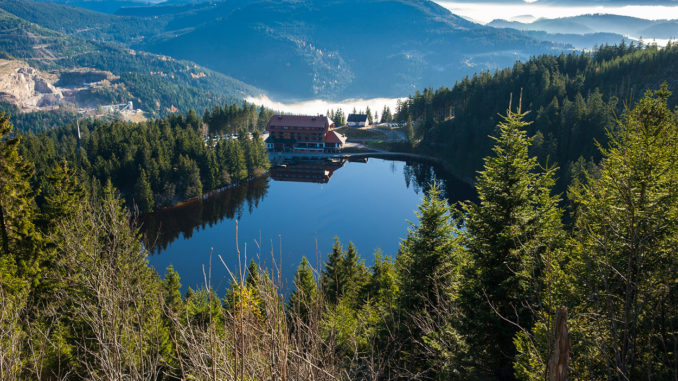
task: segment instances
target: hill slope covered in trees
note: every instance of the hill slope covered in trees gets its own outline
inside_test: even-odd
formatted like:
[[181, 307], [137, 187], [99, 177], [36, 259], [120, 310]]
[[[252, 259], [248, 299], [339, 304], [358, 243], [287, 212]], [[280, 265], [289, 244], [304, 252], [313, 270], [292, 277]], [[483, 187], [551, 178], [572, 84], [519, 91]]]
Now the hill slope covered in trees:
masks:
[[[480, 159], [490, 153], [493, 142], [488, 136], [493, 135], [496, 128], [496, 116], [508, 106], [512, 94], [514, 106], [518, 104], [521, 93], [523, 108], [531, 111], [527, 118], [533, 122], [526, 130], [534, 139], [531, 151], [543, 162], [561, 166], [559, 190], [564, 190], [564, 185], [569, 182], [571, 173], [585, 167], [592, 168], [601, 157], [594, 142], [607, 143], [606, 131], [615, 129], [625, 105], [636, 99], [648, 88], [655, 88], [666, 81], [671, 89], [678, 89], [678, 46], [673, 45], [663, 48], [622, 45], [603, 47], [591, 53], [573, 53], [556, 56], [544, 55], [519, 63], [508, 69], [477, 74], [459, 81], [452, 88], [426, 89], [410, 97], [394, 115], [396, 120], [407, 121], [409, 117], [414, 121], [419, 142], [418, 149], [431, 153], [445, 160], [457, 174], [470, 180], [480, 168]], [[678, 104], [675, 93], [668, 101], [671, 106]]]
[[[114, 85], [120, 85], [113, 91], [101, 95], [111, 103], [134, 101], [135, 105], [152, 115], [161, 116], [176, 110], [186, 112], [190, 109], [199, 110], [228, 102], [239, 101], [246, 96], [261, 94], [260, 90], [236, 80], [187, 61], [176, 60], [172, 58], [129, 49], [117, 43], [99, 42], [57, 32], [27, 21], [0, 9], [0, 50], [6, 58], [20, 59], [41, 70], [61, 72], [81, 68], [89, 68], [108, 71], [120, 77]], [[61, 17], [68, 19], [69, 13]], [[64, 7], [71, 13], [72, 8]]]
[[[279, 275], [253, 261], [235, 270], [227, 294], [217, 295], [207, 271], [205, 288], [181, 294], [180, 275], [170, 266], [162, 277], [144, 260], [147, 253], [111, 183], [102, 186], [80, 167], [75, 171], [66, 163], [49, 166], [41, 186], [35, 186], [33, 163], [18, 153], [25, 142], [10, 136], [12, 126], [0, 116], [0, 351], [0, 377], [4, 380], [54, 378], [157, 379], [350, 379], [543, 380], [556, 371], [583, 379], [670, 379], [678, 370], [675, 350], [678, 290], [674, 275], [678, 272], [678, 187], [678, 114], [666, 105], [670, 92], [665, 87], [645, 95], [623, 118], [601, 153], [600, 169], [570, 187], [573, 225], [563, 225], [559, 197], [553, 195], [554, 170], [541, 168], [529, 151], [526, 112], [507, 110], [499, 122], [492, 153], [485, 158], [475, 186], [480, 200], [450, 207], [434, 184], [421, 204], [394, 261], [378, 256], [368, 269], [355, 246], [337, 240], [323, 268], [314, 271], [304, 257], [298, 267], [289, 298], [284, 295]], [[145, 126], [111, 126], [114, 131], [127, 130], [130, 143], [143, 143], [143, 130], [169, 129], [182, 118], [172, 118]], [[100, 155], [109, 151], [106, 136], [116, 143], [116, 135], [94, 129], [88, 145], [101, 144]], [[569, 334], [556, 337], [556, 315]], [[46, 150], [37, 150], [31, 158], [38, 161]], [[113, 159], [104, 168], [115, 168]]]
[[401, 96], [421, 86], [438, 85], [478, 70], [498, 68], [512, 64], [518, 58], [525, 59], [532, 55], [564, 49], [568, 46], [536, 40], [518, 31], [504, 31], [469, 22], [429, 0], [383, 1], [372, 0], [364, 1], [286, 1], [254, 0], [235, 2], [206, 2], [191, 4], [157, 4], [152, 6], [122, 8], [114, 16], [48, 3], [39, 3], [28, 0], [2, 0], [0, 7], [47, 28], [94, 41], [115, 41], [128, 47], [192, 61], [266, 90], [272, 95], [294, 98], [335, 98], [390, 96]]

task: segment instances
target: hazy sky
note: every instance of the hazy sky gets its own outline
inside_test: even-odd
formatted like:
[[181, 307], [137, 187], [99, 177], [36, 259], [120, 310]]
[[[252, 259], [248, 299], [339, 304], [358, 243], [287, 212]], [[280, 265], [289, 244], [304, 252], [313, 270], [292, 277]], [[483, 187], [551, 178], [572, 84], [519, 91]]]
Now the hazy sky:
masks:
[[527, 15], [536, 18], [553, 18], [574, 16], [583, 14], [604, 13], [622, 15], [650, 19], [678, 19], [678, 2], [670, 1], [579, 1], [512, 0], [478, 1], [471, 2], [463, 1], [434, 0], [456, 14], [480, 23], [487, 23], [495, 19], [512, 19], [517, 18], [521, 21], [531, 21]]

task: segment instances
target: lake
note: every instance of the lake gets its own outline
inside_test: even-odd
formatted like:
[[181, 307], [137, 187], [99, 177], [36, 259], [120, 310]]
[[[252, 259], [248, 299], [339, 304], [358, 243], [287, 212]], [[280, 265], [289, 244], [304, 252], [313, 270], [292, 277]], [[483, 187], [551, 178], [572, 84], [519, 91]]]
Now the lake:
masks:
[[[395, 257], [401, 240], [408, 234], [408, 221], [416, 221], [415, 212], [434, 177], [442, 186], [446, 197], [452, 202], [474, 198], [475, 192], [468, 184], [456, 179], [437, 166], [417, 161], [402, 161], [371, 158], [367, 162], [335, 161], [302, 161], [283, 167], [272, 168], [268, 175], [184, 204], [146, 215], [143, 220], [145, 243], [151, 253], [149, 261], [162, 275], [170, 264], [180, 273], [183, 290], [204, 286], [211, 269], [211, 285], [222, 293], [230, 283], [228, 272], [218, 255], [233, 273], [237, 274], [252, 259], [269, 269], [279, 269], [284, 288], [289, 289], [296, 269], [304, 255], [315, 268], [320, 268], [333, 244], [333, 237], [339, 237], [345, 248], [351, 240], [368, 265], [372, 263], [375, 251], [380, 250], [388, 256]], [[239, 259], [236, 250], [236, 220], [238, 245], [241, 254]]]

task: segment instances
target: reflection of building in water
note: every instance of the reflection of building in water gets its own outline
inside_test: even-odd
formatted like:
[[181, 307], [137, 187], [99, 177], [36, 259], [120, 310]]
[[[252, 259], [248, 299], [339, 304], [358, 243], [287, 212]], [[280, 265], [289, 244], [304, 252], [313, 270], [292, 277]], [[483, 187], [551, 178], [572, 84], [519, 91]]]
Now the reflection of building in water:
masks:
[[310, 182], [319, 183], [328, 183], [334, 172], [343, 166], [346, 161], [342, 159], [336, 159], [332, 160], [302, 160], [276, 166], [271, 168], [269, 173], [272, 178], [277, 181]]

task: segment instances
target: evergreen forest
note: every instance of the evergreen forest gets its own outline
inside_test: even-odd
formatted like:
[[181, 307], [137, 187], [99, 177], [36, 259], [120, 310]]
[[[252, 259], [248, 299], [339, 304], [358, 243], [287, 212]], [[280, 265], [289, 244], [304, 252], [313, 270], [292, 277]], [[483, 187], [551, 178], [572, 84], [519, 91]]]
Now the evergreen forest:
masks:
[[[429, 186], [394, 259], [377, 251], [370, 266], [348, 237], [337, 237], [322, 267], [315, 269], [305, 257], [299, 264], [288, 294], [278, 269], [246, 259], [236, 241], [234, 245], [242, 264], [231, 270], [229, 291], [217, 294], [209, 268], [205, 268], [205, 286], [181, 292], [181, 275], [171, 267], [156, 270], [147, 264], [148, 249], [139, 230], [139, 215], [264, 175], [269, 165], [259, 130], [269, 111], [252, 105], [215, 107], [200, 116], [191, 111], [141, 123], [89, 120], [37, 133], [17, 133], [7, 115], [0, 116], [0, 379], [7, 380], [525, 380], [672, 380], [678, 378], [678, 117], [669, 62], [678, 52], [674, 45], [664, 49], [617, 46], [590, 53], [538, 57], [507, 70], [466, 79], [452, 88], [416, 94], [385, 117], [409, 121], [412, 149], [433, 154], [449, 162], [469, 163], [458, 169], [472, 177], [478, 200], [449, 205], [436, 181]], [[257, 200], [259, 194], [233, 196]]]
[[[129, 204], [122, 200], [131, 194], [136, 204], [156, 199], [154, 192], [169, 183], [184, 198], [199, 193], [195, 185], [203, 182], [213, 187], [226, 182], [218, 169], [244, 179], [250, 166], [245, 158], [240, 172], [231, 168], [232, 150], [245, 151], [257, 138], [205, 144], [198, 134], [200, 119], [191, 113], [144, 124], [87, 124], [80, 149], [73, 134], [15, 136], [6, 117], [2, 117], [0, 171], [0, 372], [3, 380], [24, 379], [462, 379], [545, 380], [559, 369], [552, 361], [560, 349], [553, 320], [565, 318], [569, 332], [565, 358], [572, 379], [672, 379], [678, 371], [675, 348], [678, 317], [677, 251], [678, 227], [678, 151], [678, 113], [667, 106], [671, 94], [665, 84], [623, 112], [615, 129], [609, 130], [597, 170], [570, 184], [567, 193], [572, 205], [566, 211], [554, 191], [556, 167], [542, 165], [530, 152], [529, 113], [513, 106], [498, 121], [492, 152], [484, 158], [475, 183], [479, 201], [449, 206], [433, 183], [393, 261], [377, 253], [373, 266], [367, 267], [352, 242], [345, 246], [338, 237], [323, 269], [313, 269], [305, 258], [298, 267], [291, 295], [284, 296], [275, 269], [260, 268], [254, 261], [233, 275], [229, 293], [216, 295], [207, 276], [205, 288], [180, 293], [180, 275], [169, 267], [163, 279], [147, 264], [138, 229], [129, 223]], [[70, 149], [69, 160], [54, 161], [52, 154], [60, 149]], [[137, 183], [125, 182], [124, 170], [138, 173]], [[177, 171], [187, 182], [171, 181]], [[150, 192], [147, 200], [136, 200], [145, 190]], [[562, 224], [566, 213], [573, 223]]]
[[[541, 164], [556, 163], [562, 168], [556, 189], [563, 192], [573, 176], [579, 176], [583, 168], [592, 170], [602, 157], [595, 142], [606, 145], [608, 137], [606, 131], [614, 129], [625, 108], [637, 101], [647, 89], [655, 89], [666, 81], [672, 90], [678, 87], [677, 77], [678, 46], [671, 44], [664, 48], [623, 43], [615, 46], [603, 46], [591, 52], [574, 52], [567, 54], [539, 56], [494, 73], [486, 72], [462, 79], [451, 88], [427, 89], [417, 92], [399, 105], [390, 118], [391, 110], [384, 110], [381, 114], [403, 124], [412, 119], [414, 130], [413, 144], [418, 152], [431, 154], [444, 160], [450, 169], [459, 176], [471, 180], [481, 168], [482, 158], [491, 152], [493, 141], [486, 138], [496, 133], [496, 116], [504, 112], [512, 96], [514, 106], [522, 101], [523, 109], [530, 110], [533, 123], [526, 129], [533, 142], [529, 151], [538, 158]], [[668, 100], [670, 107], [678, 104], [675, 93]]]
[[[172, 115], [162, 118], [139, 123], [117, 121], [87, 120], [37, 134], [21, 135], [20, 154], [34, 162], [35, 175], [32, 179], [32, 186], [36, 189], [48, 187], [47, 183], [55, 166], [68, 166], [84, 183], [95, 181], [98, 185], [110, 182], [125, 201], [129, 209], [141, 212], [149, 212], [200, 196], [211, 191], [264, 175], [269, 166], [267, 154], [260, 132], [254, 128], [252, 134], [242, 127], [236, 137], [209, 134], [214, 132], [209, 126], [214, 125], [216, 130], [222, 129], [211, 120], [206, 123], [192, 110], [185, 115]], [[238, 105], [225, 105], [226, 110], [238, 110], [238, 114], [256, 118], [260, 112], [243, 113]], [[225, 109], [217, 106], [214, 112]], [[79, 127], [81, 139], [77, 139]], [[264, 115], [269, 112], [262, 108]]]

